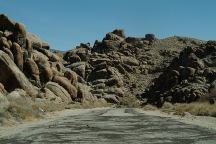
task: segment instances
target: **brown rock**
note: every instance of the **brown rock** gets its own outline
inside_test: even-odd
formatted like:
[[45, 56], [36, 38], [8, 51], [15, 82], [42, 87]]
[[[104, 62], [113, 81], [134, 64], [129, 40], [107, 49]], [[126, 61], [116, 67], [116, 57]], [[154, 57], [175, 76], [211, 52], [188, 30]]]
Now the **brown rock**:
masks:
[[24, 69], [23, 69], [26, 76], [32, 79], [33, 80], [37, 81], [38, 83], [40, 81], [39, 76], [39, 70], [37, 65], [33, 59], [28, 58], [24, 64]]
[[80, 57], [76, 54], [74, 54], [72, 55], [68, 58], [68, 60], [71, 64], [72, 63], [80, 62], [81, 61]]
[[15, 26], [14, 22], [11, 21], [6, 15], [2, 14], [0, 16], [0, 30], [2, 31], [9, 30], [7, 31], [12, 31], [13, 33], [14, 29], [14, 25]]
[[90, 91], [90, 87], [86, 85], [79, 83], [78, 86], [78, 91], [77, 96], [80, 100], [82, 102], [88, 101], [89, 102], [93, 102], [97, 100], [96, 97], [94, 97]]
[[[32, 43], [31, 40], [27, 39], [26, 42], [26, 50], [31, 54], [33, 51]], [[30, 55], [30, 57], [31, 57], [31, 56]]]
[[3, 51], [8, 54], [9, 57], [13, 60], [14, 60], [14, 57], [11, 51], [10, 50], [10, 49], [3, 47], [2, 51]]
[[16, 65], [9, 57], [5, 52], [1, 51], [0, 52], [0, 82], [4, 85], [5, 89], [9, 92], [12, 91], [17, 88], [20, 88], [24, 90], [31, 96], [35, 96], [37, 92], [35, 89], [25, 76], [19, 69]]
[[14, 42], [11, 49], [14, 56], [14, 60], [15, 64], [19, 67], [20, 70], [23, 70], [23, 52], [21, 47], [15, 42]]
[[0, 49], [1, 47], [10, 48], [10, 44], [8, 43], [7, 38], [3, 37], [1, 37], [0, 40]]
[[40, 78], [41, 82], [45, 83], [52, 80], [53, 76], [53, 72], [51, 68], [49, 67], [44, 66], [40, 66]]
[[78, 83], [77, 75], [74, 71], [68, 70], [64, 73], [64, 75], [71, 83], [73, 85], [76, 87], [77, 87], [77, 81]]
[[139, 66], [139, 61], [136, 59], [132, 57], [121, 57], [122, 62], [125, 64], [132, 66]]
[[126, 37], [123, 29], [115, 29], [112, 33], [117, 35], [123, 38], [125, 38]]
[[15, 42], [17, 42], [21, 47], [26, 48], [26, 30], [23, 24], [17, 23], [15, 25], [14, 34], [14, 38]]
[[49, 82], [45, 85], [45, 89], [46, 88], [53, 92], [56, 96], [61, 98], [63, 102], [65, 102], [67, 104], [71, 102], [72, 100], [70, 94], [61, 86], [57, 83], [53, 82]]
[[44, 88], [43, 90], [44, 94], [44, 98], [46, 98], [48, 100], [53, 102], [54, 100], [55, 103], [59, 103], [63, 102], [61, 98], [55, 95], [52, 91], [47, 88]]
[[53, 82], [56, 82], [57, 83], [65, 89], [67, 90], [71, 97], [71, 98], [75, 99], [77, 96], [77, 90], [70, 82], [67, 78], [62, 77], [55, 75], [53, 78]]
[[60, 60], [60, 57], [46, 49], [41, 48], [37, 48], [35, 47], [36, 50], [42, 53], [48, 57], [50, 61], [55, 62], [56, 62]]

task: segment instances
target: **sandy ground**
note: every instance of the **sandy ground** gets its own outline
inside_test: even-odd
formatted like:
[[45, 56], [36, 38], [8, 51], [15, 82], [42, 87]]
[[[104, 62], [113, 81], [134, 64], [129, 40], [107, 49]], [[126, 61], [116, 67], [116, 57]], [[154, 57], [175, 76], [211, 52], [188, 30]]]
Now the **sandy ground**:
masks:
[[215, 130], [216, 130], [216, 119], [215, 117], [203, 116], [194, 116], [190, 114], [189, 113], [184, 116], [181, 116], [169, 114], [162, 112], [158, 110], [150, 111], [145, 111], [141, 109], [139, 109], [137, 110], [141, 113], [143, 113], [147, 115], [158, 116], [163, 117], [167, 117], [184, 123], [189, 124], [195, 125], [210, 129]]
[[[67, 117], [78, 115], [87, 114], [93, 112], [91, 111], [104, 110], [110, 110], [106, 113], [102, 114], [102, 116], [133, 116], [129, 113], [124, 113], [123, 114], [122, 109], [113, 109], [113, 110], [109, 108], [95, 108], [93, 109], [78, 109], [66, 110], [57, 112], [47, 113], [44, 119], [37, 120], [29, 122], [25, 122], [22, 124], [17, 125], [8, 127], [9, 126], [0, 127], [0, 138], [14, 135], [20, 132], [33, 126], [40, 125], [45, 125], [53, 121]], [[182, 123], [188, 124], [195, 125], [210, 129], [212, 130], [216, 130], [216, 118], [211, 117], [197, 116], [193, 116], [189, 114], [184, 116], [184, 117], [173, 115], [167, 114], [156, 110], [152, 111], [145, 111], [141, 109], [136, 109], [137, 112], [142, 113], [146, 115], [152, 116], [156, 116], [173, 119], [177, 121], [184, 122]]]

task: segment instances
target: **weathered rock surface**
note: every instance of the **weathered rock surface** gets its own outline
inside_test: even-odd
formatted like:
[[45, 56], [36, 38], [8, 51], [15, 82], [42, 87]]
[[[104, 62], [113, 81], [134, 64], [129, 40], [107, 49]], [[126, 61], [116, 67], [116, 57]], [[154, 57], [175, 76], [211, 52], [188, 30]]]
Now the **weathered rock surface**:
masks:
[[188, 47], [183, 50], [178, 57], [174, 58], [172, 62], [168, 67], [155, 81], [150, 87], [142, 96], [142, 98], [147, 99], [149, 103], [152, 103], [160, 106], [166, 101], [174, 103], [188, 103], [196, 101], [202, 99], [200, 100], [208, 99], [208, 97], [215, 97], [215, 86], [214, 82], [216, 78], [215, 75], [215, 60], [214, 60], [216, 49], [216, 43], [212, 41], [207, 42], [202, 44], [196, 47]]
[[48, 43], [42, 40], [34, 34], [29, 33], [23, 24], [14, 22], [4, 15], [0, 15], [0, 93], [12, 92], [18, 88], [23, 89], [28, 95], [36, 97], [35, 101], [51, 101], [57, 104], [63, 103], [68, 104], [75, 102], [93, 102], [99, 99], [105, 100], [110, 103], [120, 104], [122, 99], [128, 96], [136, 97], [144, 103], [150, 103], [161, 107], [165, 101], [176, 103], [188, 103], [202, 99], [207, 96], [211, 97], [215, 97], [216, 61], [215, 63], [216, 42], [212, 41], [207, 42], [189, 38], [175, 36], [164, 39], [157, 39], [154, 34], [147, 34], [140, 38], [126, 36], [123, 30], [117, 29], [106, 34], [102, 41], [96, 40], [92, 48], [89, 43], [82, 43], [75, 48], [67, 52], [63, 52], [51, 49]]
[[2, 51], [0, 51], [0, 81], [4, 86], [7, 91], [12, 91], [16, 88], [21, 88], [25, 90], [28, 93], [33, 96], [34, 95], [37, 93], [34, 87], [33, 86], [26, 77], [20, 70], [7, 54]]
[[48, 82], [45, 87], [55, 94], [55, 96], [60, 97], [64, 103], [68, 104], [68, 103], [72, 102], [72, 100], [70, 94], [66, 91], [68, 90], [66, 90], [61, 86], [58, 84], [54, 82]]

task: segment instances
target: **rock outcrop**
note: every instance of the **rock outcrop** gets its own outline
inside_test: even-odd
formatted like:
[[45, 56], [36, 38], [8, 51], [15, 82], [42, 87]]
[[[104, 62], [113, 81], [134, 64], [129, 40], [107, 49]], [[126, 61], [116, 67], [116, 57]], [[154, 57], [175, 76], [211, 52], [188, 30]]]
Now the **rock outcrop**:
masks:
[[214, 59], [216, 51], [216, 42], [212, 41], [207, 42], [202, 44], [196, 47], [187, 47], [180, 53], [178, 57], [174, 58], [172, 62], [168, 67], [154, 82], [147, 90], [143, 93], [142, 98], [147, 100], [147, 102], [160, 106], [166, 101], [174, 103], [188, 103], [193, 102], [199, 100], [204, 100], [210, 98], [216, 98], [215, 91], [215, 82], [216, 77], [215, 72], [216, 72]]
[[[0, 106], [3, 101], [7, 102], [7, 93], [16, 93], [24, 91], [26, 96], [30, 98], [33, 102], [39, 102], [61, 104], [65, 107], [73, 103], [80, 102], [78, 103], [104, 101], [114, 104], [121, 104], [121, 101], [127, 97], [136, 97], [141, 103], [145, 104], [149, 103], [161, 107], [165, 101], [173, 103], [188, 103], [209, 97], [211, 103], [214, 103], [216, 83], [215, 55], [216, 51], [216, 41], [210, 41], [207, 42], [189, 38], [181, 37], [171, 37], [164, 39], [159, 39], [153, 34], [146, 34], [143, 38], [127, 37], [122, 29], [117, 29], [106, 34], [102, 41], [96, 40], [93, 47], [88, 43], [82, 43], [74, 49], [64, 52], [57, 51], [50, 48], [49, 44], [33, 34], [29, 33], [23, 24], [14, 22], [4, 15], [0, 15], [0, 95]], [[8, 107], [7, 103], [4, 107]]]
[[[63, 65], [64, 61], [62, 54], [56, 53], [50, 50], [49, 44], [41, 39], [35, 35], [28, 32], [23, 24], [14, 22], [4, 15], [0, 15], [0, 85], [0, 92], [4, 94], [8, 92], [12, 93], [18, 88], [23, 89], [27, 95], [31, 97], [33, 101], [46, 101], [44, 102], [54, 101], [57, 103], [62, 103], [69, 104], [73, 101], [81, 102], [85, 99], [91, 99], [97, 102], [97, 99], [91, 93], [89, 89], [85, 89], [87, 86], [83, 79], [82, 81], [82, 86], [78, 81], [78, 74], [80, 77], [84, 77], [85, 69], [83, 66], [75, 66], [73, 71], [67, 68]], [[87, 51], [78, 50], [76, 56], [72, 55], [68, 57], [70, 62], [78, 62], [82, 60], [86, 60]], [[3, 96], [1, 96], [3, 102]], [[90, 94], [88, 97], [87, 94]]]

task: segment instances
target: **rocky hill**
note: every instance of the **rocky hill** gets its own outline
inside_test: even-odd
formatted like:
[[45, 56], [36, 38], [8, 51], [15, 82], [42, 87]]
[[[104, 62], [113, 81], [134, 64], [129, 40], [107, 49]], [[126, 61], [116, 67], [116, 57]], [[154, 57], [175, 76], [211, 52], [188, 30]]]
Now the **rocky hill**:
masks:
[[105, 106], [107, 103], [124, 104], [124, 99], [130, 98], [127, 104], [133, 103], [134, 100], [138, 105], [150, 103], [161, 107], [165, 101], [175, 103], [189, 103], [210, 95], [214, 97], [215, 77], [215, 62], [216, 42], [212, 41], [207, 42], [195, 39], [175, 36], [164, 39], [157, 39], [154, 34], [146, 34], [144, 38], [127, 37], [122, 29], [117, 29], [106, 34], [102, 41], [96, 40], [93, 47], [88, 43], [86, 44], [82, 43], [75, 48], [66, 52], [55, 51], [50, 48], [49, 44], [33, 34], [28, 32], [23, 24], [12, 21], [6, 16], [2, 14], [0, 17], [0, 107], [7, 110], [14, 111], [13, 104], [19, 101], [30, 101], [32, 108], [37, 103], [36, 110], [41, 110], [41, 105], [43, 105], [43, 109], [52, 105], [56, 106], [61, 105], [65, 109], [69, 105], [76, 103], [86, 103], [90, 104], [100, 103]]

